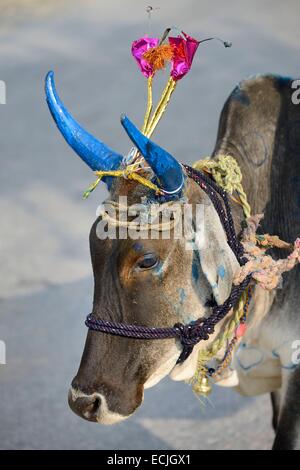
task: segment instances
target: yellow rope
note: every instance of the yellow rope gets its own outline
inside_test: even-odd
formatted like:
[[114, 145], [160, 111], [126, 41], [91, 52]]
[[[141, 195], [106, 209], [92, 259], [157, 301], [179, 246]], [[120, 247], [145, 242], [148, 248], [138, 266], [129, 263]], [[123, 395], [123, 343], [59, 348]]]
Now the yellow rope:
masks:
[[89, 195], [96, 187], [104, 176], [121, 177], [129, 180], [133, 180], [156, 192], [156, 194], [163, 194], [163, 191], [156, 185], [150, 181], [146, 178], [138, 174], [138, 171], [141, 169], [137, 163], [134, 163], [121, 170], [101, 171], [96, 171], [97, 178], [95, 182], [84, 192], [83, 197], [87, 198]]
[[163, 194], [163, 191], [156, 185], [144, 177], [143, 177], [136, 172], [137, 170], [138, 169], [134, 168], [132, 170], [131, 165], [122, 170], [108, 171], [98, 171], [94, 172], [100, 177], [107, 176], [120, 177], [124, 177], [125, 179], [132, 180], [136, 181], [145, 186], [153, 190], [158, 194]]
[[[250, 217], [251, 213], [250, 205], [248, 203], [246, 194], [243, 189], [242, 184], [242, 173], [236, 160], [231, 155], [223, 155], [219, 154], [214, 160], [205, 159], [194, 162], [193, 167], [198, 170], [205, 171], [211, 174], [216, 183], [232, 195], [236, 191], [239, 197], [246, 218]], [[237, 201], [233, 197], [233, 200]]]

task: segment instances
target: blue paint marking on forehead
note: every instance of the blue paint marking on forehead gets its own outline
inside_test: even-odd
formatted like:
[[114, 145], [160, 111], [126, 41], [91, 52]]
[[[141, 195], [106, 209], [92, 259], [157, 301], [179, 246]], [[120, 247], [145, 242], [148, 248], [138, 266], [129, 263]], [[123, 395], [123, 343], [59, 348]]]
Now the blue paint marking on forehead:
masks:
[[143, 245], [141, 243], [135, 242], [137, 243], [134, 243], [132, 248], [136, 251], [139, 252], [141, 252], [143, 249]]
[[218, 268], [218, 275], [222, 280], [225, 277], [226, 271], [223, 265], [220, 265]]

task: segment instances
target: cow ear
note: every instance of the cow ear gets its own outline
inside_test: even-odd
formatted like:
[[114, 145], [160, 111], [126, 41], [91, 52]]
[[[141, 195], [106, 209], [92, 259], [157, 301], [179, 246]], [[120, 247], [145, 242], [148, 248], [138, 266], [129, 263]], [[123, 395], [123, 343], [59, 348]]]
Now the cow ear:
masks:
[[202, 217], [196, 219], [196, 228], [195, 247], [198, 251], [202, 270], [211, 287], [215, 299], [218, 305], [222, 304], [229, 296], [232, 288], [233, 278], [239, 268], [239, 264], [233, 252], [228, 244], [225, 232], [218, 215], [212, 204], [203, 205]]

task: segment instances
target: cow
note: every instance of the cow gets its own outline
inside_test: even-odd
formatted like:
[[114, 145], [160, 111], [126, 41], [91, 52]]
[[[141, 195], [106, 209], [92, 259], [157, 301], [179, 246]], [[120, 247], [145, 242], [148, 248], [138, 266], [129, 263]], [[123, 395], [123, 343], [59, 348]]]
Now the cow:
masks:
[[[220, 304], [225, 301], [231, 291], [237, 261], [227, 242], [225, 234], [217, 213], [205, 192], [191, 178], [184, 178], [184, 197], [192, 206], [203, 204], [205, 208], [204, 230], [204, 246], [201, 251], [187, 250], [183, 239], [114, 239], [100, 239], [96, 231], [101, 217], [96, 219], [90, 231], [90, 248], [94, 279], [93, 317], [100, 319], [154, 327], [168, 327], [180, 322], [185, 324], [208, 316], [212, 302]], [[243, 185], [253, 213], [264, 213], [262, 228], [264, 233], [276, 234], [283, 240], [294, 241], [300, 232], [300, 107], [292, 103], [292, 82], [290, 78], [272, 75], [260, 75], [241, 81], [229, 96], [221, 113], [216, 143], [211, 158], [215, 159], [219, 155], [232, 155], [239, 164], [243, 177]], [[246, 395], [270, 393], [273, 410], [273, 425], [275, 432], [274, 449], [300, 449], [300, 369], [294, 349], [300, 339], [299, 307], [300, 303], [300, 266], [285, 274], [280, 289], [268, 292], [258, 285], [254, 286], [250, 305], [249, 326], [243, 341], [243, 350], [239, 347], [232, 362], [239, 380], [232, 385], [239, 392]], [[206, 341], [201, 341], [185, 361], [177, 363], [182, 347], [176, 339], [147, 340], [115, 336], [88, 330], [80, 366], [69, 391], [69, 405], [76, 414], [89, 421], [107, 424], [115, 423], [130, 417], [142, 403], [145, 389], [153, 386], [168, 375], [175, 380], [188, 380], [194, 375], [199, 349], [207, 347]], [[52, 76], [48, 76], [46, 83], [47, 100], [51, 112], [62, 134], [75, 151], [94, 169], [116, 169], [121, 161], [121, 157], [85, 131], [73, 119], [61, 102], [56, 93]], [[149, 163], [161, 183], [171, 193], [177, 187], [184, 172], [172, 156], [141, 135], [134, 139], [130, 123], [123, 122], [127, 132]], [[120, 196], [127, 196], [129, 205], [150, 199], [151, 190], [137, 182], [119, 178], [106, 177], [111, 201], [117, 201]], [[240, 234], [243, 217], [241, 206], [230, 201], [236, 232]], [[277, 258], [288, 255], [273, 248], [272, 256]], [[219, 276], [218, 266], [224, 266], [225, 275]], [[94, 155], [102, 159], [98, 167]], [[157, 154], [165, 164], [155, 161]], [[247, 344], [253, 355], [247, 356]]]

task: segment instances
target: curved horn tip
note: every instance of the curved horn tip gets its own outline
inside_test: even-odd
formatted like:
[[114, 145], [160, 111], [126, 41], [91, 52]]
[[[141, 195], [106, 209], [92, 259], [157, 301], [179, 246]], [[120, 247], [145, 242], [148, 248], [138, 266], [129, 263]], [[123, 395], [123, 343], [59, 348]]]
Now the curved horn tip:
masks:
[[51, 70], [47, 72], [46, 77], [46, 81], [49, 79], [54, 78], [54, 72], [55, 71]]
[[46, 89], [50, 86], [51, 88], [54, 82], [54, 73], [51, 69], [46, 75], [45, 79], [45, 83]]
[[[46, 99], [51, 109], [50, 103], [51, 105], [50, 101], [57, 102], [56, 95], [56, 89], [54, 77], [54, 73], [51, 69], [46, 75], [45, 80], [45, 89]], [[52, 112], [50, 108], [51, 114]]]

